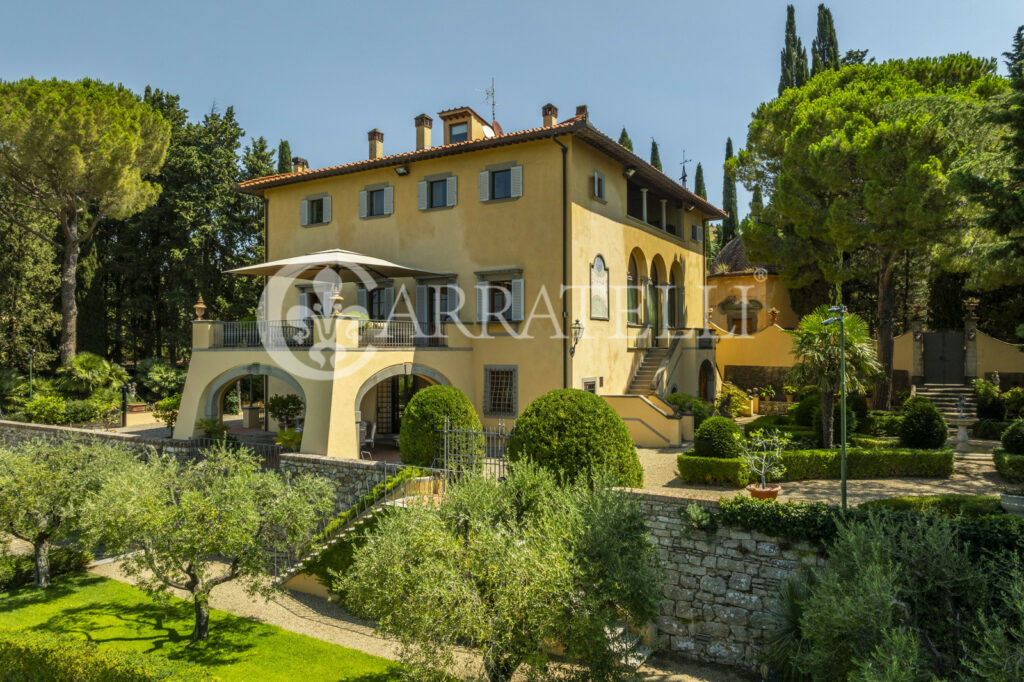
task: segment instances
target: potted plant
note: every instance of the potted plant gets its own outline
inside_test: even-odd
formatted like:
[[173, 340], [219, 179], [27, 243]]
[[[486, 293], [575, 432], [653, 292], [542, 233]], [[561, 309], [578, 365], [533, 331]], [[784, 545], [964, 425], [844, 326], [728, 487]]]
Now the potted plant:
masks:
[[750, 434], [749, 442], [742, 443], [743, 450], [742, 459], [747, 471], [759, 480], [745, 487], [755, 499], [776, 499], [781, 490], [781, 485], [768, 486], [769, 482], [779, 479], [786, 472], [782, 460], [782, 452], [790, 438], [774, 429], [769, 432], [759, 429]]
[[799, 391], [799, 387], [793, 385], [785, 384], [783, 388], [785, 397], [787, 403], [793, 403], [794, 397]]
[[1024, 516], [1024, 488], [1019, 487], [1013, 488], [1005, 488], [1000, 491], [1000, 502], [1004, 510], [1010, 514], [1017, 516]]

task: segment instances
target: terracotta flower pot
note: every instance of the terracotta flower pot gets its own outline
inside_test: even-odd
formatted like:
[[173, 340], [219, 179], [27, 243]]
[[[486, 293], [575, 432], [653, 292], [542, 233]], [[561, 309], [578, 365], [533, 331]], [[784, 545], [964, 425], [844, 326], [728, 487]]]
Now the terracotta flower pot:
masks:
[[755, 498], [760, 500], [771, 499], [776, 499], [781, 491], [781, 485], [771, 485], [765, 488], [762, 488], [756, 483], [746, 486], [746, 490]]

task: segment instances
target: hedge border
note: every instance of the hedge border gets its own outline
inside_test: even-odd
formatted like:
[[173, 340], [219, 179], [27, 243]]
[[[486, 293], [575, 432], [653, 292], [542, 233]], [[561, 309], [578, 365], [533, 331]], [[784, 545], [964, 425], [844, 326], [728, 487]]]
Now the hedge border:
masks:
[[1011, 483], [1024, 483], [1024, 455], [1014, 455], [1010, 454], [1003, 448], [995, 448], [993, 451], [993, 460], [997, 471], [1002, 478]]

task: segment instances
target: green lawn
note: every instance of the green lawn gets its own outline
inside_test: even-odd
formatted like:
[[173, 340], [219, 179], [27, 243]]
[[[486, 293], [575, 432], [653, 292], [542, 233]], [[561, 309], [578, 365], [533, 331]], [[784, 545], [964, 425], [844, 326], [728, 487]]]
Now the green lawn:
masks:
[[50, 589], [43, 591], [30, 588], [0, 593], [0, 627], [27, 628], [64, 633], [76, 633], [98, 645], [130, 649], [174, 659], [184, 659], [203, 666], [222, 680], [268, 681], [315, 680], [378, 682], [396, 677], [398, 664], [374, 656], [212, 609], [209, 641], [187, 647], [193, 624], [191, 603], [174, 598], [165, 606], [156, 603], [142, 591], [128, 584], [95, 576], [80, 575], [57, 578]]

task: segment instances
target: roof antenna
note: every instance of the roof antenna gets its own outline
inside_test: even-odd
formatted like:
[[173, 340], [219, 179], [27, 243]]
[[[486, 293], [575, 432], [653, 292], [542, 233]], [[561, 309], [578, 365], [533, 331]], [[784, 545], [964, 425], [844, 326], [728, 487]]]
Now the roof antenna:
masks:
[[692, 160], [686, 158], [686, 153], [684, 147], [683, 154], [684, 160], [680, 164], [682, 168], [680, 180], [680, 184], [685, 188], [687, 183], [687, 179], [686, 164]]
[[494, 78], [492, 76], [490, 88], [488, 88], [483, 90], [477, 89], [485, 94], [485, 103], [489, 103], [491, 105], [492, 119], [492, 125], [496, 119], [496, 103]]

